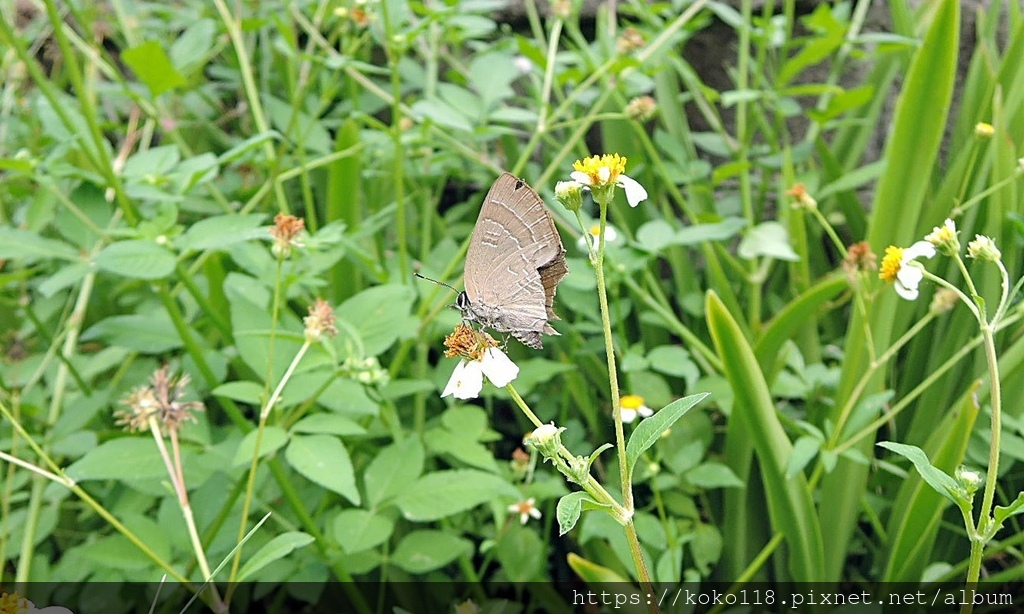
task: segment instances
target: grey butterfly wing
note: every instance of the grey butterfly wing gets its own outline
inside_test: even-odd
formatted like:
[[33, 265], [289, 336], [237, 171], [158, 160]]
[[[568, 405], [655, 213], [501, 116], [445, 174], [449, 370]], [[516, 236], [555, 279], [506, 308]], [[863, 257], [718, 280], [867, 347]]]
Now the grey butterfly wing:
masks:
[[467, 253], [464, 278], [468, 303], [464, 312], [467, 318], [498, 331], [511, 333], [527, 346], [541, 348], [540, 333], [559, 334], [548, 325], [548, 320], [557, 318], [552, 308], [556, 285], [567, 272], [562, 244], [554, 224], [538, 194], [524, 182], [506, 172], [495, 181], [485, 198]]

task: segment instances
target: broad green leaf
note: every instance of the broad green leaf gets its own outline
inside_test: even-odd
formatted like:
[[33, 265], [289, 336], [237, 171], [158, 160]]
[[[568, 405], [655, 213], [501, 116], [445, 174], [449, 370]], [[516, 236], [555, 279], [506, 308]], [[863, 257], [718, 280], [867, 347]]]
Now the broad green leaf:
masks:
[[519, 491], [506, 481], [492, 474], [476, 470], [446, 470], [428, 474], [407, 487], [395, 500], [406, 519], [416, 522], [432, 521], [459, 513], [500, 497], [519, 498]]
[[493, 550], [496, 557], [500, 563], [503, 574], [512, 582], [521, 583], [543, 581], [546, 577], [547, 559], [549, 544], [542, 541], [536, 530], [526, 526], [521, 526], [518, 522], [514, 522], [501, 533]]
[[650, 417], [642, 420], [630, 436], [626, 446], [627, 468], [631, 476], [638, 459], [648, 449], [681, 417], [698, 403], [708, 396], [708, 393], [700, 393], [673, 401]]
[[407, 437], [380, 450], [367, 467], [364, 480], [368, 504], [375, 508], [388, 499], [401, 493], [421, 475], [423, 468], [425, 454], [422, 444], [414, 437]]
[[74, 552], [76, 556], [84, 559], [93, 565], [110, 570], [135, 571], [147, 569], [152, 563], [151, 559], [134, 544], [122, 535], [112, 535], [102, 536], [92, 541], [73, 548], [68, 553]]
[[315, 538], [303, 532], [294, 531], [280, 534], [276, 536], [257, 551], [253, 556], [246, 560], [238, 574], [237, 581], [243, 581], [267, 565], [288, 555], [296, 549], [301, 548], [313, 542]]
[[182, 342], [176, 330], [164, 311], [148, 315], [131, 315], [115, 316], [104, 319], [88, 329], [82, 336], [84, 341], [100, 339], [112, 346], [119, 346], [146, 354], [162, 354], [168, 351], [182, 347]]
[[691, 484], [705, 489], [728, 488], [743, 488], [744, 484], [728, 466], [714, 461], [702, 463], [686, 472], [685, 477]]
[[411, 108], [414, 114], [421, 120], [427, 120], [442, 127], [463, 132], [469, 132], [473, 131], [473, 125], [465, 115], [440, 99], [433, 99], [429, 100], [420, 100], [413, 104]]
[[346, 509], [337, 514], [333, 522], [334, 532], [340, 546], [347, 553], [351, 554], [372, 548], [385, 542], [391, 535], [394, 529], [393, 521], [385, 517], [363, 509]]
[[196, 250], [222, 249], [234, 243], [270, 237], [268, 229], [262, 225], [265, 216], [261, 214], [232, 214], [202, 219], [193, 225], [179, 238], [175, 242], [175, 246], [183, 251]]
[[[288, 434], [281, 428], [277, 426], [266, 426], [263, 431], [260, 447], [259, 457], [262, 458], [276, 451], [288, 443]], [[250, 463], [255, 449], [258, 432], [256, 428], [245, 435], [240, 442], [233, 459], [232, 464], [236, 466]]]
[[177, 70], [159, 42], [151, 39], [137, 46], [124, 50], [121, 54], [121, 60], [130, 67], [135, 74], [147, 87], [151, 93], [155, 97], [173, 88], [185, 85], [185, 79]]
[[673, 242], [678, 245], [689, 246], [711, 241], [724, 241], [732, 238], [741, 232], [747, 225], [747, 220], [737, 217], [728, 217], [719, 222], [697, 224], [683, 228], [677, 232]]
[[405, 536], [396, 548], [390, 559], [393, 564], [410, 573], [417, 574], [426, 573], [440, 568], [459, 557], [470, 554], [473, 549], [472, 542], [448, 533], [432, 530], [421, 530], [412, 532]]
[[[151, 436], [140, 436], [122, 437], [104, 442], [67, 468], [66, 474], [76, 481], [119, 479], [128, 481], [167, 478], [167, 471]], [[187, 449], [182, 452], [186, 457], [191, 455]]]
[[154, 176], [161, 176], [167, 174], [180, 162], [181, 154], [178, 148], [174, 146], [161, 146], [140, 151], [130, 156], [120, 174], [127, 180], [142, 180]]
[[220, 396], [244, 403], [254, 405], [258, 405], [263, 394], [263, 387], [257, 383], [252, 381], [232, 381], [221, 385], [215, 388], [212, 392], [215, 396]]
[[667, 222], [663, 220], [653, 220], [645, 223], [638, 229], [636, 237], [638, 245], [649, 252], [658, 253], [666, 247], [672, 244], [675, 234], [675, 229]]
[[705, 309], [709, 330], [735, 397], [731, 420], [738, 420], [752, 440], [766, 491], [769, 515], [773, 528], [783, 534], [788, 545], [790, 571], [795, 581], [811, 581], [820, 578], [824, 557], [821, 530], [808, 483], [803, 474], [788, 480], [785, 475], [785, 468], [792, 453], [792, 445], [780, 422], [766, 382], [752, 350], [739, 326], [714, 292], [707, 292]]
[[56, 259], [70, 261], [75, 261], [80, 259], [78, 252], [74, 248], [60, 240], [44, 238], [32, 231], [17, 229], [9, 227], [0, 227], [0, 259], [31, 263], [39, 260]]
[[95, 261], [97, 268], [129, 278], [151, 280], [165, 278], [173, 272], [175, 267], [175, 257], [165, 248], [152, 241], [144, 240], [125, 240], [108, 245], [96, 255]]
[[316, 433], [340, 436], [363, 435], [367, 432], [364, 428], [348, 417], [329, 412], [323, 412], [307, 416], [295, 424], [291, 430], [297, 433]]
[[288, 463], [299, 473], [308, 479], [344, 497], [354, 504], [359, 506], [360, 496], [355, 481], [355, 476], [349, 454], [340, 440], [335, 437], [324, 435], [293, 435], [285, 454]]
[[[381, 354], [400, 338], [410, 337], [415, 334], [418, 326], [418, 319], [410, 314], [416, 295], [407, 284], [388, 284], [369, 288], [343, 302], [335, 311], [338, 318], [347, 322], [359, 333], [362, 344], [362, 352], [364, 356], [375, 356]], [[339, 335], [337, 344], [351, 343], [351, 340]]]
[[894, 442], [881, 442], [877, 445], [899, 454], [912, 462], [920, 475], [937, 493], [955, 503], [956, 499], [953, 495], [959, 488], [955, 479], [941, 470], [932, 465], [924, 451], [918, 447]]

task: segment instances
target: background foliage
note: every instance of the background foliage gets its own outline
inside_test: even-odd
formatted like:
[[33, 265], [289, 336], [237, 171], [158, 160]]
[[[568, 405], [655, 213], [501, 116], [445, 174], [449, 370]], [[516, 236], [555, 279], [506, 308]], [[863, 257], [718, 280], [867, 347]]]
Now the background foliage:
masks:
[[[0, 451], [75, 480], [75, 492], [9, 462], [4, 465], [0, 542], [3, 580], [154, 580], [165, 572], [200, 578], [183, 519], [152, 438], [114, 426], [117, 403], [165, 363], [187, 375], [207, 410], [181, 432], [186, 480], [204, 551], [215, 566], [234, 549], [246, 500], [245, 530], [272, 512], [220, 578], [267, 580], [454, 578], [474, 582], [566, 579], [587, 566], [567, 567], [568, 552], [618, 578], [633, 574], [620, 529], [605, 515], [588, 514], [571, 534], [557, 539], [554, 502], [569, 489], [547, 465], [525, 475], [508, 462], [529, 426], [498, 389], [486, 389], [480, 403], [454, 403], [437, 398], [455, 363], [442, 357], [441, 337], [458, 321], [449, 290], [413, 280], [413, 271], [456, 283], [482, 193], [502, 169], [525, 178], [553, 205], [553, 184], [589, 152], [620, 152], [651, 198], [639, 207], [611, 211], [621, 239], [607, 254], [614, 329], [624, 388], [656, 409], [683, 395], [707, 390], [712, 396], [673, 427], [640, 463], [636, 524], [656, 579], [910, 580], [963, 577], [968, 549], [960, 519], [900, 458], [873, 446], [878, 438], [920, 446], [940, 468], [984, 467], [987, 454], [986, 375], [976, 327], [964, 309], [939, 316], [891, 357], [884, 350], [929, 311], [930, 290], [917, 302], [903, 302], [872, 273], [851, 284], [821, 224], [784, 193], [802, 182], [846, 245], [865, 240], [874, 252], [916, 240], [951, 216], [966, 239], [982, 232], [997, 239], [1012, 280], [1021, 277], [1021, 155], [1024, 37], [1019, 3], [997, 3], [977, 14], [975, 47], [958, 59], [961, 9], [957, 1], [887, 2], [893, 32], [864, 32], [868, 2], [824, 3], [799, 16], [794, 1], [771, 2], [759, 13], [714, 2], [628, 3], [585, 20], [570, 4], [526, 5], [525, 21], [505, 24], [492, 0], [184, 4], [133, 2], [4, 5], [0, 145], [0, 282], [3, 286]], [[562, 441], [583, 455], [613, 438], [592, 268], [568, 213], [557, 209], [571, 271], [558, 292], [559, 332], [539, 354], [509, 343], [521, 370], [515, 385], [543, 419], [568, 427]], [[1022, 489], [1024, 349], [1015, 323], [997, 337], [1006, 403], [999, 503]], [[247, 483], [258, 411], [302, 344], [301, 318], [317, 296], [335, 305], [340, 335], [306, 354], [269, 419], [252, 488]], [[716, 23], [734, 31], [726, 90], [710, 88], [681, 54], [695, 34]], [[310, 235], [280, 268], [270, 251], [267, 224], [281, 210], [304, 217]], [[989, 550], [989, 578], [1021, 579], [1020, 525], [1013, 524]], [[545, 515], [523, 526], [506, 506], [532, 496]], [[658, 103], [653, 119], [627, 114], [630, 101], [645, 94]], [[998, 278], [979, 269], [982, 292], [998, 292]], [[882, 160], [865, 154], [875, 138], [886, 138]], [[974, 135], [979, 120], [995, 126], [991, 140]], [[603, 457], [596, 472], [613, 478], [617, 465]], [[881, 118], [897, 90], [891, 126]]]

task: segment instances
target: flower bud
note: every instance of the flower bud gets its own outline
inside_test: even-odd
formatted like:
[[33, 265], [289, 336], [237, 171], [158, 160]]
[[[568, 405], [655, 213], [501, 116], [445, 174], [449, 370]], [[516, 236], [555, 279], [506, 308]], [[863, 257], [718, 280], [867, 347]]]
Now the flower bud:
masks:
[[563, 427], [557, 427], [552, 423], [538, 427], [524, 440], [527, 446], [539, 452], [546, 457], [556, 457], [561, 444], [560, 437], [560, 433], [566, 429]]
[[998, 262], [1001, 257], [1001, 253], [992, 238], [981, 235], [976, 235], [976, 238], [968, 244], [968, 256], [981, 261]]
[[555, 190], [556, 197], [563, 206], [570, 211], [577, 211], [582, 207], [583, 201], [583, 185], [575, 181], [560, 181], [556, 183]]
[[955, 470], [955, 477], [958, 483], [966, 490], [968, 494], [972, 494], [978, 490], [983, 483], [983, 478], [979, 472], [968, 469], [962, 465]]

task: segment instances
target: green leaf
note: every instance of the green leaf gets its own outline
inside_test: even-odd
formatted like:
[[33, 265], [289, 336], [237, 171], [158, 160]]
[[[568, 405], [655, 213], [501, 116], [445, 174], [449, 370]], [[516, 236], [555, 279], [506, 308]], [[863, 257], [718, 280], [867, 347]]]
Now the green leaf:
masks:
[[252, 557], [247, 560], [240, 570], [237, 580], [242, 582], [267, 565], [286, 556], [296, 549], [306, 546], [314, 541], [314, 537], [302, 532], [294, 531], [280, 534], [276, 536], [257, 551]]
[[741, 258], [750, 260], [762, 256], [787, 261], [799, 261], [799, 257], [790, 245], [788, 232], [784, 226], [777, 222], [769, 221], [757, 225], [746, 234], [738, 246], [738, 253]]
[[350, 554], [367, 550], [385, 542], [391, 535], [394, 529], [394, 523], [390, 519], [366, 510], [358, 509], [348, 509], [340, 512], [335, 518], [333, 524], [334, 532], [340, 546], [345, 552]]
[[[151, 437], [147, 436], [123, 437], [104, 442], [67, 468], [66, 474], [76, 481], [117, 479], [124, 480], [142, 480], [167, 478], [167, 472], [159, 453]], [[183, 450], [183, 454], [190, 456], [187, 450]]]
[[344, 497], [354, 504], [359, 506], [360, 498], [351, 461], [347, 451], [341, 441], [336, 437], [320, 435], [301, 436], [297, 435], [292, 438], [285, 455], [288, 462], [296, 471], [308, 479]]
[[109, 317], [92, 326], [81, 337], [86, 341], [100, 339], [113, 346], [117, 346], [148, 354], [160, 354], [182, 347], [183, 343], [165, 311], [148, 315], [126, 315]]
[[585, 582], [589, 584], [617, 584], [621, 586], [629, 584], [629, 579], [619, 574], [611, 569], [597, 564], [574, 553], [570, 552], [567, 557], [567, 561], [571, 569]]
[[538, 582], [544, 580], [547, 568], [546, 564], [549, 546], [543, 542], [537, 531], [514, 522], [501, 533], [493, 550], [494, 554], [500, 563], [503, 574], [507, 576], [508, 580], [515, 583]]
[[1001, 526], [1004, 521], [1009, 517], [1024, 512], [1024, 492], [1020, 492], [1014, 501], [1007, 506], [995, 506], [993, 513], [994, 518], [997, 526]]
[[685, 477], [690, 483], [703, 489], [728, 488], [743, 488], [744, 484], [728, 466], [717, 462], [705, 462], [687, 471]]
[[338, 436], [364, 435], [367, 431], [353, 420], [345, 416], [328, 412], [324, 412], [307, 416], [299, 421], [290, 430], [297, 433], [307, 433], [326, 434]]
[[257, 239], [269, 239], [270, 235], [267, 228], [262, 225], [265, 216], [261, 214], [232, 214], [202, 219], [193, 225], [179, 238], [175, 242], [175, 246], [182, 251], [194, 250], [196, 251], [213, 249], [222, 250], [236, 243]]
[[391, 557], [391, 562], [409, 573], [420, 574], [438, 569], [459, 557], [472, 553], [473, 546], [470, 541], [444, 532], [432, 530], [421, 530], [409, 533], [398, 545]]
[[420, 120], [428, 120], [444, 128], [465, 132], [470, 132], [474, 129], [472, 124], [465, 115], [440, 99], [432, 99], [430, 100], [420, 100], [412, 105], [411, 110]]
[[788, 463], [786, 471], [787, 478], [791, 478], [802, 472], [808, 463], [815, 457], [819, 450], [822, 442], [819, 438], [808, 436], [802, 436], [796, 440], [793, 446], [793, 450]]
[[447, 470], [432, 473], [420, 478], [397, 497], [396, 503], [407, 519], [416, 522], [434, 521], [464, 511], [503, 496], [516, 499], [520, 496], [518, 490], [496, 475], [476, 470]]
[[[259, 457], [263, 458], [279, 449], [288, 443], [288, 434], [281, 428], [277, 426], [268, 426], [264, 428], [260, 448]], [[233, 459], [232, 465], [236, 466], [250, 463], [253, 457], [258, 431], [254, 429], [245, 435], [240, 442]]]
[[7, 227], [0, 227], [0, 259], [29, 263], [40, 260], [55, 259], [74, 261], [81, 259], [78, 252], [72, 247], [60, 240], [43, 238], [35, 232]]
[[954, 478], [932, 465], [924, 451], [915, 446], [893, 442], [881, 442], [877, 445], [899, 454], [912, 462], [920, 475], [937, 493], [957, 504], [956, 498], [952, 495], [960, 489]]
[[808, 483], [803, 474], [788, 480], [785, 475], [785, 468], [792, 453], [792, 445], [781, 424], [762, 371], [743, 332], [724, 304], [714, 292], [708, 292], [705, 305], [706, 317], [714, 344], [735, 397], [731, 420], [735, 420], [752, 440], [766, 491], [769, 515], [773, 528], [783, 534], [788, 545], [790, 571], [795, 581], [810, 581], [820, 578], [824, 557], [821, 529]]
[[681, 417], [698, 403], [708, 396], [708, 393], [699, 393], [676, 400], [663, 408], [650, 417], [642, 420], [630, 436], [626, 446], [627, 466], [630, 476], [632, 474], [636, 463], [640, 456], [654, 444], [661, 436], [667, 430]]
[[97, 268], [129, 278], [151, 280], [165, 278], [173, 272], [175, 267], [175, 257], [167, 250], [153, 241], [145, 240], [126, 240], [111, 244], [102, 249], [95, 257]]
[[[413, 303], [416, 297], [415, 292], [406, 284], [389, 284], [369, 288], [343, 302], [335, 311], [339, 319], [348, 322], [360, 335], [364, 356], [376, 356], [388, 349], [397, 339], [414, 335], [418, 326], [418, 319], [410, 315]], [[343, 335], [338, 335], [338, 344], [351, 342]]]
[[408, 437], [382, 449], [366, 468], [364, 479], [368, 505], [375, 508], [388, 499], [405, 491], [422, 473], [425, 455], [422, 444], [414, 437]]
[[564, 535], [573, 529], [579, 520], [582, 511], [583, 499], [590, 499], [589, 495], [583, 491], [577, 491], [568, 494], [560, 498], [556, 507], [556, 516], [559, 526], [559, 536]]
[[186, 81], [171, 62], [169, 57], [157, 40], [150, 40], [125, 50], [121, 54], [121, 58], [148, 88], [154, 97], [158, 96], [164, 92], [179, 86], [185, 85]]
[[231, 381], [216, 387], [212, 392], [215, 396], [220, 396], [240, 402], [254, 405], [258, 405], [263, 394], [263, 387], [255, 382], [249, 381]]

